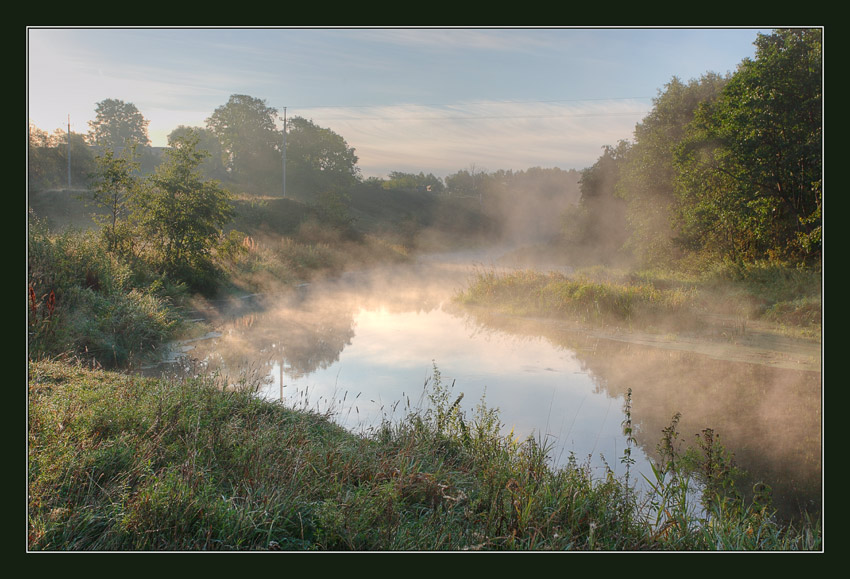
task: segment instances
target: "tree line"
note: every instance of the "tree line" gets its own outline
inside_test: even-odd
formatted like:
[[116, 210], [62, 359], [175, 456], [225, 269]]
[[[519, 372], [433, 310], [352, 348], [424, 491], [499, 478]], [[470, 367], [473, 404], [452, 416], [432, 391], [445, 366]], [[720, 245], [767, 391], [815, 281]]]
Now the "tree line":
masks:
[[[275, 123], [279, 112], [256, 97], [234, 94], [207, 119], [205, 127], [178, 126], [168, 137], [169, 148], [182, 148], [187, 137], [197, 150], [209, 152], [194, 167], [204, 178], [219, 181], [227, 190], [251, 194], [283, 195], [284, 138], [286, 145], [286, 194], [291, 198], [324, 205], [338, 214], [356, 184], [374, 185], [389, 191], [423, 191], [477, 200], [483, 213], [497, 217], [522, 212], [517, 229], [533, 229], [533, 221], [545, 218], [547, 235], [553, 231], [553, 214], [560, 217], [561, 242], [570, 251], [591, 252], [601, 260], [636, 259], [645, 264], [669, 263], [691, 258], [731, 260], [779, 259], [816, 264], [821, 256], [822, 216], [822, 42], [820, 29], [781, 29], [755, 39], [756, 56], [743, 61], [733, 74], [709, 73], [686, 82], [674, 77], [655, 98], [651, 112], [635, 127], [633, 139], [606, 146], [595, 164], [583, 171], [534, 168], [519, 172], [500, 170], [492, 173], [474, 165], [441, 179], [432, 174], [393, 172], [385, 179], [362, 179], [355, 150], [337, 133], [298, 116], [289, 119], [285, 136]], [[52, 136], [34, 126], [30, 128], [29, 178], [32, 189], [61, 186], [65, 178], [68, 149], [73, 159], [71, 179], [87, 188], [93, 184], [91, 176], [103, 171], [104, 154], [122, 157], [140, 174], [153, 174], [163, 159], [150, 149], [146, 121], [133, 104], [111, 99], [99, 102], [87, 136], [56, 131]]]
[[784, 29], [757, 36], [755, 58], [743, 60], [735, 72], [723, 76], [711, 73], [685, 83], [674, 77], [656, 97], [652, 111], [636, 127], [633, 140], [606, 146], [596, 163], [582, 172], [580, 210], [569, 217], [564, 240], [576, 246], [597, 248], [602, 259], [635, 258], [648, 265], [691, 259], [747, 261], [770, 259], [812, 264], [820, 262], [822, 241], [822, 32], [818, 29]]
[[[260, 99], [245, 95], [234, 94], [207, 119], [204, 127], [179, 126], [168, 135], [168, 146], [172, 147], [183, 137], [190, 133], [196, 138], [198, 148], [209, 153], [199, 168], [206, 178], [219, 180], [231, 190], [251, 194], [282, 194], [283, 170], [283, 131], [275, 126], [278, 111]], [[96, 104], [96, 119], [89, 122], [89, 131], [86, 135], [71, 133], [58, 129], [51, 135], [31, 124], [29, 135], [29, 184], [34, 190], [65, 187], [67, 183], [65, 167], [69, 153], [72, 160], [72, 188], [87, 188], [97, 170], [95, 159], [106, 152], [120, 153], [126, 149], [134, 148], [139, 171], [151, 173], [163, 157], [151, 148], [147, 130], [148, 122], [133, 104], [115, 99], [107, 99]], [[355, 152], [341, 136], [304, 118], [295, 117], [288, 120], [286, 139], [286, 179], [291, 197], [308, 199], [320, 190], [345, 190], [355, 182], [359, 174]]]

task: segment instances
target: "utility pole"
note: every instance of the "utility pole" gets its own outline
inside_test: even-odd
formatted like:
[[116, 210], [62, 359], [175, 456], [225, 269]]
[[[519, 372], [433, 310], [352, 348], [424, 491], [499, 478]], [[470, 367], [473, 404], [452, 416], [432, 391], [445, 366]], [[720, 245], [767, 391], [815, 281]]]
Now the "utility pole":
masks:
[[284, 113], [283, 136], [283, 148], [282, 152], [283, 162], [283, 197], [286, 198], [286, 128], [287, 124], [286, 117], [286, 107], [283, 107]]
[[68, 189], [71, 190], [71, 140], [70, 117], [70, 113], [68, 116], [67, 145], [67, 177]]

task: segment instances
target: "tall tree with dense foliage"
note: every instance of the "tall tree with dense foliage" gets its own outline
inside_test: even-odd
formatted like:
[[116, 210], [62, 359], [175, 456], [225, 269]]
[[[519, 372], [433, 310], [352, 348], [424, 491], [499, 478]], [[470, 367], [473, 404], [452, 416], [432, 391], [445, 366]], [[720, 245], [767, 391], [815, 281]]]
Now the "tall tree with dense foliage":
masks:
[[788, 29], [757, 37], [755, 59], [743, 61], [716, 101], [704, 103], [697, 114], [689, 135], [678, 150], [683, 211], [684, 241], [692, 246], [716, 246], [718, 252], [745, 258], [777, 257], [782, 258], [816, 260], [820, 257], [822, 186], [822, 32], [818, 29]]
[[231, 179], [247, 187], [254, 193], [278, 191], [282, 182], [282, 134], [276, 127], [277, 109], [268, 106], [264, 100], [246, 95], [233, 94], [225, 105], [218, 107], [206, 121], [207, 128], [216, 135], [219, 141], [222, 162]]
[[354, 185], [359, 179], [358, 157], [342, 136], [327, 128], [320, 127], [309, 120], [297, 116], [288, 121], [287, 142], [287, 189], [292, 191], [295, 196], [305, 200], [314, 200], [319, 194], [331, 191], [342, 192]]
[[96, 119], [88, 123], [90, 128], [89, 139], [91, 143], [100, 147], [115, 150], [135, 144], [149, 147], [148, 127], [149, 121], [145, 119], [133, 103], [129, 103], [116, 99], [107, 99], [97, 103], [96, 111]]
[[198, 169], [209, 152], [197, 149], [199, 136], [191, 134], [175, 140], [164, 161], [151, 176], [139, 196], [139, 222], [157, 263], [164, 272], [186, 282], [192, 289], [204, 289], [215, 271], [212, 259], [212, 253], [221, 235], [222, 229], [233, 215], [230, 193], [216, 181], [204, 180]]
[[677, 253], [672, 240], [677, 234], [675, 219], [677, 205], [676, 188], [677, 169], [674, 163], [674, 151], [687, 133], [687, 128], [699, 106], [716, 98], [727, 81], [728, 78], [710, 72], [697, 79], [685, 83], [675, 77], [659, 93], [649, 114], [635, 127], [633, 143], [629, 150], [617, 192], [627, 203], [627, 217], [630, 237], [627, 245], [643, 263], [665, 262]]

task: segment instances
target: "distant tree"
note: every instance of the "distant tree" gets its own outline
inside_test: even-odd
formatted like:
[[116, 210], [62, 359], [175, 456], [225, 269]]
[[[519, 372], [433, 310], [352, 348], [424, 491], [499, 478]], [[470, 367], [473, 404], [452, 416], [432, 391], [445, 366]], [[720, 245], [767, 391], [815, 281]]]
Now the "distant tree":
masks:
[[[30, 123], [28, 154], [28, 185], [34, 190], [39, 190], [68, 187], [68, 132], [57, 128], [52, 135]], [[94, 169], [94, 157], [83, 135], [71, 132], [70, 146], [71, 162], [71, 186], [75, 188], [84, 188], [88, 185], [90, 175]]]
[[139, 111], [134, 104], [115, 99], [107, 99], [97, 103], [96, 111], [96, 119], [89, 122], [89, 141], [94, 145], [104, 148], [115, 150], [135, 144], [145, 146], [150, 146], [147, 128], [149, 123]]
[[198, 138], [198, 149], [207, 151], [209, 155], [203, 162], [200, 167], [202, 174], [209, 179], [223, 180], [227, 178], [227, 172], [222, 161], [222, 151], [221, 144], [217, 136], [212, 130], [201, 127], [190, 127], [181, 125], [176, 128], [168, 135], [167, 140], [169, 146], [173, 146], [179, 139], [188, 137], [195, 134]]
[[453, 195], [475, 197], [479, 197], [486, 188], [484, 182], [487, 178], [487, 174], [473, 164], [469, 170], [464, 169], [445, 177], [445, 183], [446, 189]]
[[203, 179], [198, 168], [209, 153], [197, 149], [199, 138], [196, 134], [175, 139], [163, 162], [140, 191], [137, 217], [146, 238], [158, 255], [156, 260], [165, 272], [197, 289], [206, 289], [215, 270], [212, 260], [212, 253], [220, 237], [222, 228], [233, 216], [230, 193], [214, 181]]
[[276, 129], [275, 122], [277, 110], [266, 105], [264, 100], [245, 95], [233, 94], [225, 105], [218, 107], [206, 121], [207, 128], [217, 137], [220, 144], [220, 157], [225, 169], [233, 180], [250, 187], [256, 192], [268, 192], [282, 182], [282, 133]]
[[383, 184], [383, 188], [389, 190], [426, 191], [434, 193], [439, 193], [443, 191], [444, 187], [442, 180], [431, 173], [425, 175], [423, 171], [418, 174], [393, 171], [389, 174], [387, 179]]
[[579, 204], [579, 211], [571, 225], [573, 230], [567, 232], [567, 239], [593, 252], [600, 259], [606, 261], [616, 256], [622, 249], [628, 237], [628, 231], [626, 225], [625, 201], [617, 195], [617, 186], [621, 178], [631, 144], [626, 141], [620, 141], [616, 147], [604, 146], [602, 155], [593, 166], [582, 171], [580, 183], [581, 197]]
[[315, 198], [318, 194], [327, 191], [344, 191], [356, 183], [359, 177], [358, 158], [355, 154], [355, 149], [349, 146], [343, 137], [329, 129], [320, 127], [309, 120], [295, 116], [288, 122], [287, 143], [287, 181], [296, 195], [308, 200]]
[[49, 133], [30, 122], [28, 138], [28, 183], [30, 188], [35, 189], [48, 188], [57, 184], [59, 175], [57, 171], [60, 159], [57, 150], [52, 146]]

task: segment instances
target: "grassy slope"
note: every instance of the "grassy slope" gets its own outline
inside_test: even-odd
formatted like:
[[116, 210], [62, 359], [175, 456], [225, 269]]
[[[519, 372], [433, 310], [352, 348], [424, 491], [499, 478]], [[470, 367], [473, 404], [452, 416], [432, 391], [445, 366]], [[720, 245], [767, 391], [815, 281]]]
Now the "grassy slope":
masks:
[[673, 518], [660, 527], [652, 514], [638, 516], [636, 496], [614, 477], [591, 478], [589, 469], [575, 463], [555, 473], [545, 465], [545, 451], [531, 440], [523, 442], [499, 436], [497, 416], [482, 407], [473, 418], [458, 413], [453, 393], [441, 385], [437, 369], [427, 394], [432, 403], [366, 437], [353, 436], [330, 423], [326, 417], [256, 399], [249, 384], [223, 390], [209, 378], [171, 382], [85, 369], [60, 363], [43, 361], [29, 365], [29, 548], [33, 550], [373, 550], [560, 549], [578, 550], [709, 549], [819, 549], [819, 525], [787, 530], [776, 525], [762, 508], [739, 509], [734, 502], [715, 504], [712, 525], [701, 525], [676, 498], [677, 487], [654, 496]]

